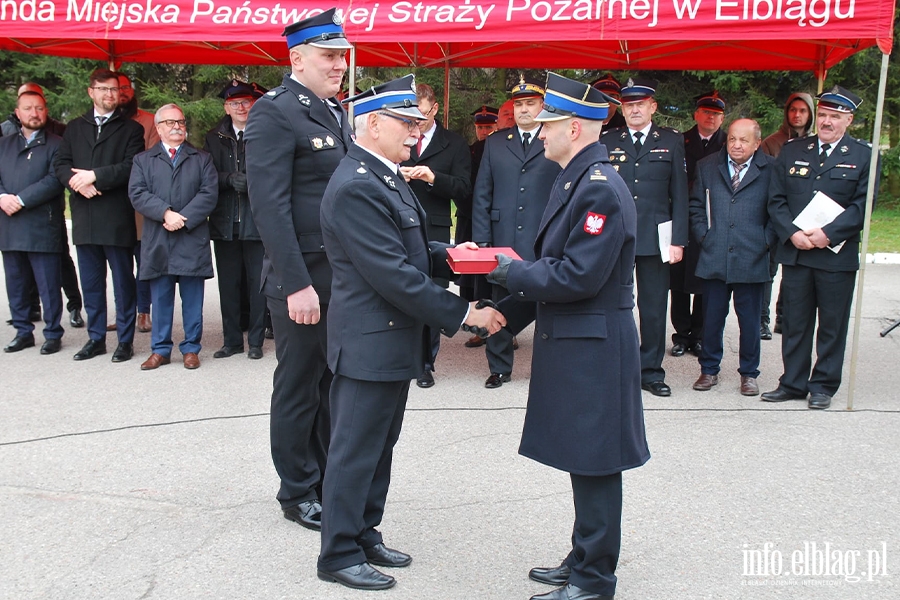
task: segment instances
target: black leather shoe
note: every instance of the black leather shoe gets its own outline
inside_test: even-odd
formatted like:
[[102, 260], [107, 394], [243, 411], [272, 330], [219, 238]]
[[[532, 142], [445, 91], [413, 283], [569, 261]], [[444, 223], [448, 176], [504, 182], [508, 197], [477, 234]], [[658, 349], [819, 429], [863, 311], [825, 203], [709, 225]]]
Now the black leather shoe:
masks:
[[671, 388], [663, 381], [654, 381], [641, 384], [642, 389], [648, 391], [655, 396], [666, 397], [671, 396]]
[[546, 594], [532, 596], [530, 600], [611, 600], [615, 597], [611, 595], [599, 595], [577, 587], [571, 584], [565, 586]]
[[80, 309], [75, 309], [69, 312], [69, 321], [70, 325], [74, 328], [83, 328], [85, 324], [83, 319], [81, 313]]
[[112, 356], [112, 362], [118, 363], [130, 360], [134, 355], [132, 343], [122, 343], [117, 344], [118, 345]]
[[760, 340], [771, 340], [773, 336], [768, 324], [769, 323], [762, 323], [760, 326]]
[[782, 325], [781, 321], [776, 320], [776, 322], [773, 328], [773, 332], [776, 334], [782, 334]]
[[42, 316], [39, 308], [30, 310], [29, 315], [29, 320], [32, 322], [39, 322], [42, 320]]
[[687, 349], [686, 345], [679, 343], [675, 343], [671, 350], [671, 355], [675, 357], [680, 357], [684, 355]]
[[432, 371], [425, 370], [416, 380], [416, 385], [421, 388], [429, 388], [435, 386], [435, 381], [431, 372]]
[[379, 590], [388, 589], [394, 586], [396, 582], [394, 578], [379, 571], [367, 563], [362, 563], [334, 571], [317, 570], [317, 576], [322, 581], [339, 583], [350, 588], [362, 590]]
[[795, 400], [806, 400], [805, 396], [798, 396], [790, 393], [779, 387], [772, 391], [763, 393], [761, 396], [761, 400], [769, 402], [781, 402]]
[[511, 376], [507, 374], [492, 373], [489, 377], [485, 382], [485, 388], [490, 389], [495, 389], [501, 387], [503, 383], [507, 383], [511, 381]]
[[702, 343], [698, 341], [693, 344], [689, 345], [687, 349], [692, 355], [699, 357], [702, 351]]
[[318, 531], [321, 530], [321, 514], [322, 508], [318, 499], [308, 501], [283, 509], [284, 517], [289, 520], [293, 521], [309, 529]]
[[263, 352], [261, 348], [257, 347], [250, 347], [248, 354], [248, 358], [256, 360], [263, 358]]
[[40, 354], [44, 355], [48, 355], [57, 353], [61, 348], [61, 339], [46, 339], [42, 346], [41, 345]]
[[4, 347], [4, 352], [9, 353], [17, 352], [35, 346], [35, 341], [33, 335], [27, 336], [16, 336], [8, 345]]
[[77, 361], [85, 360], [93, 358], [99, 355], [106, 354], [107, 351], [105, 341], [101, 340], [89, 340], [80, 351], [75, 354], [73, 358]]
[[809, 397], [808, 406], [811, 409], [825, 409], [830, 408], [832, 397], [823, 393], [811, 393]]
[[213, 358], [217, 359], [220, 358], [224, 358], [243, 353], [243, 346], [224, 346], [220, 348], [220, 349], [213, 353]]
[[266, 327], [264, 331], [264, 335], [265, 339], [274, 339], [274, 331], [272, 327]]
[[382, 543], [369, 548], [365, 548], [364, 552], [368, 563], [374, 565], [385, 567], [407, 567], [412, 561], [412, 557], [405, 553], [392, 549], [388, 548]]
[[563, 562], [560, 566], [547, 568], [543, 567], [536, 567], [530, 570], [529, 574], [529, 578], [538, 582], [556, 586], [564, 586], [566, 585], [571, 572], [570, 568]]

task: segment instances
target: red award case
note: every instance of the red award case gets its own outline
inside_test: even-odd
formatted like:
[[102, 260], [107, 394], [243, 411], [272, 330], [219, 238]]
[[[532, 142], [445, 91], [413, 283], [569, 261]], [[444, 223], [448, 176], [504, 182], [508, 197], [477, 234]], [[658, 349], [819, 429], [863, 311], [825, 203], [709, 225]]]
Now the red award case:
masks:
[[452, 271], [458, 274], [487, 274], [497, 267], [496, 254], [504, 254], [515, 260], [522, 260], [511, 247], [491, 247], [474, 250], [462, 248], [448, 248], [447, 253], [447, 261]]

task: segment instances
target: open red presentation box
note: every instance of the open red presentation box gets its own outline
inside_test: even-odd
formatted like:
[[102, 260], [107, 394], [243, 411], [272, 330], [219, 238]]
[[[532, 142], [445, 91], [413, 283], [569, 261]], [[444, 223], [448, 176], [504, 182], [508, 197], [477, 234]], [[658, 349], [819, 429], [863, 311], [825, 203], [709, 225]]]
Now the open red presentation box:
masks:
[[474, 250], [462, 248], [448, 248], [447, 253], [447, 261], [452, 271], [458, 274], [487, 274], [497, 267], [496, 254], [504, 254], [515, 260], [521, 260], [520, 256], [510, 247], [491, 247]]

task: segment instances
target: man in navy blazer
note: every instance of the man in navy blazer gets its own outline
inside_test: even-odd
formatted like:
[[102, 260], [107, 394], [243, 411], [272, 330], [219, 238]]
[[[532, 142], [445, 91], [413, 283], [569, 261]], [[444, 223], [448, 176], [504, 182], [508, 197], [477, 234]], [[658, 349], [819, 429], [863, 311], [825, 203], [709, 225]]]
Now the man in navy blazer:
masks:
[[717, 384], [723, 352], [723, 332], [732, 297], [740, 328], [739, 372], [741, 376], [740, 393], [752, 397], [760, 393], [756, 380], [759, 375], [760, 349], [759, 325], [764, 284], [769, 279], [768, 260], [769, 247], [775, 245], [775, 234], [767, 213], [768, 189], [773, 170], [773, 159], [760, 150], [761, 134], [758, 123], [750, 119], [738, 119], [729, 126], [725, 148], [697, 163], [690, 199], [690, 220], [693, 237], [700, 243], [696, 274], [703, 282], [703, 309], [702, 346], [699, 358], [702, 373], [692, 387], [699, 391], [707, 391]]

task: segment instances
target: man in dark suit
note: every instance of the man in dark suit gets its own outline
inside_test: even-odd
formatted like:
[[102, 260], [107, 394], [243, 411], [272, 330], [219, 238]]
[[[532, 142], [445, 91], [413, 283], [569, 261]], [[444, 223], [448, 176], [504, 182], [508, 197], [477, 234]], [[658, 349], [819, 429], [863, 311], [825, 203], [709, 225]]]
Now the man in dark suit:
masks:
[[728, 130], [726, 149], [703, 159], [696, 165], [695, 178], [690, 197], [691, 228], [699, 250], [696, 274], [703, 282], [703, 302], [702, 347], [699, 359], [701, 374], [692, 388], [699, 391], [707, 391], [717, 384], [723, 352], [723, 333], [732, 298], [740, 327], [739, 372], [741, 376], [740, 391], [742, 395], [755, 396], [760, 393], [756, 380], [759, 375], [760, 349], [759, 323], [764, 285], [769, 276], [768, 248], [775, 245], [775, 230], [770, 224], [767, 209], [769, 183], [772, 175], [774, 160], [760, 150], [761, 134], [758, 123], [748, 118], [733, 121]]
[[[617, 579], [615, 573], [621, 545], [622, 471], [643, 465], [649, 458], [643, 418], [638, 340], [633, 314], [633, 269], [636, 239], [636, 209], [630, 193], [615, 171], [598, 139], [609, 106], [616, 101], [593, 87], [549, 73], [543, 112], [538, 115], [545, 155], [561, 167], [535, 241], [536, 260], [513, 261], [500, 253], [497, 268], [487, 276], [512, 292], [499, 305], [514, 333], [536, 318], [532, 374], [519, 454], [570, 474], [576, 517], [568, 554], [559, 566], [533, 568], [528, 575], [535, 581], [561, 587], [531, 600], [608, 600], [614, 597]], [[560, 374], [565, 374], [565, 393], [560, 395]]]
[[421, 373], [430, 345], [429, 327], [451, 337], [463, 323], [496, 332], [506, 321], [492, 308], [481, 309], [440, 287], [432, 278], [437, 275], [450, 276], [446, 261], [447, 244], [427, 240], [427, 215], [396, 166], [408, 158], [421, 132], [415, 122], [424, 116], [417, 108], [412, 75], [374, 87], [352, 98], [357, 139], [329, 182], [322, 200], [321, 218], [324, 243], [334, 274], [328, 330], [328, 361], [335, 374], [331, 392], [333, 434], [324, 484], [321, 551], [317, 565], [318, 578], [361, 590], [387, 589], [396, 581], [371, 566], [406, 567], [412, 560], [409, 555], [386, 547], [379, 531], [389, 485], [393, 449], [399, 437], [411, 379]]
[[[264, 341], [265, 297], [260, 290], [259, 280], [264, 252], [263, 244], [253, 218], [247, 192], [247, 184], [244, 133], [251, 107], [265, 91], [257, 91], [251, 84], [234, 79], [220, 94], [224, 99], [225, 117], [206, 135], [204, 149], [211, 154], [219, 176], [219, 190], [217, 206], [210, 216], [209, 223], [211, 237], [214, 241], [224, 340], [223, 346], [213, 354], [213, 358], [225, 358], [244, 351], [244, 343], [241, 322], [242, 304], [248, 304], [248, 358], [259, 359], [263, 357], [262, 346]], [[242, 273], [246, 279], [246, 285], [242, 285]]]
[[[673, 345], [671, 351], [672, 356], [680, 357], [687, 351], [700, 356], [702, 344], [703, 316], [703, 283], [695, 274], [700, 251], [696, 239], [689, 233], [689, 241], [684, 253], [684, 259], [670, 266], [670, 281], [671, 295], [670, 318], [675, 331], [672, 336]], [[719, 96], [717, 90], [699, 95], [695, 100], [696, 108], [694, 114], [695, 126], [684, 133], [685, 154], [688, 185], [689, 190], [692, 186], [697, 163], [700, 159], [719, 152], [725, 143], [726, 134], [721, 129], [724, 119], [725, 102]], [[693, 304], [690, 298], [693, 293]]]
[[[683, 136], [674, 130], [656, 126], [651, 119], [658, 106], [655, 100], [656, 82], [648, 79], [630, 79], [622, 91], [622, 109], [628, 126], [604, 132], [600, 140], [609, 150], [610, 160], [629, 188], [637, 208], [638, 224], [636, 259], [637, 302], [640, 322], [642, 388], [657, 396], [671, 396], [671, 389], [665, 382], [665, 372], [662, 365], [666, 344], [666, 318], [668, 293], [670, 285], [669, 267], [683, 259], [683, 250], [688, 241], [688, 191]], [[671, 243], [667, 249], [660, 250], [659, 225], [671, 222]]]
[[47, 110], [43, 96], [34, 92], [23, 92], [17, 99], [15, 114], [21, 126], [18, 134], [0, 137], [0, 247], [13, 326], [17, 329], [15, 338], [4, 348], [4, 352], [17, 352], [35, 345], [33, 324], [29, 316], [31, 308], [30, 286], [35, 284], [43, 303], [45, 328], [41, 354], [53, 354], [59, 351], [64, 330], [60, 324], [62, 314], [61, 277], [61, 262], [64, 234], [64, 189], [54, 174], [52, 166], [61, 141], [60, 137], [46, 130]]
[[140, 124], [124, 117], [118, 105], [119, 84], [117, 74], [106, 69], [97, 69], [90, 75], [88, 93], [94, 105], [87, 113], [69, 122], [56, 158], [55, 169], [58, 180], [70, 189], [70, 202], [74, 243], [76, 247], [85, 308], [87, 313], [89, 340], [74, 356], [74, 360], [87, 360], [106, 352], [107, 316], [106, 284], [108, 264], [112, 274], [116, 311], [116, 325], [118, 345], [112, 357], [113, 363], [132, 359], [136, 316], [136, 290], [133, 253], [136, 242], [135, 213], [128, 196], [128, 182], [134, 156], [144, 150], [144, 130]]
[[316, 16], [298, 22], [285, 29], [291, 63], [291, 74], [284, 77], [282, 85], [267, 92], [252, 107], [245, 133], [248, 187], [251, 209], [266, 252], [262, 267], [261, 286], [271, 313], [278, 362], [273, 379], [270, 425], [273, 462], [282, 483], [277, 496], [286, 517], [312, 529], [319, 529], [321, 481], [324, 473], [329, 436], [328, 397], [332, 376], [326, 361], [326, 320], [332, 276], [322, 241], [319, 210], [326, 184], [352, 141], [345, 111], [334, 98], [347, 68], [346, 51], [352, 47], [346, 39], [334, 8]]
[[[851, 306], [859, 262], [860, 231], [863, 227], [871, 154], [871, 145], [845, 134], [862, 99], [839, 85], [817, 96], [816, 123], [817, 135], [788, 141], [780, 152], [770, 186], [768, 211], [778, 234], [777, 261], [783, 265], [782, 287], [784, 316], [782, 346], [784, 369], [778, 388], [762, 395], [764, 401], [804, 400], [809, 393], [808, 407], [814, 409], [826, 409], [840, 386]], [[845, 209], [829, 223], [802, 229], [793, 222], [819, 191]], [[812, 365], [812, 347], [814, 332], [816, 336], [816, 363]]]
[[[541, 112], [544, 90], [538, 83], [521, 79], [510, 91], [515, 110], [516, 127], [500, 130], [487, 139], [473, 196], [473, 240], [481, 246], [512, 247], [523, 260], [535, 259], [534, 243], [553, 183], [560, 170], [559, 165], [544, 156], [543, 144], [538, 140], [542, 124], [534, 119]], [[495, 389], [510, 381], [514, 360], [513, 336], [506, 331], [502, 331], [486, 341], [486, 355], [490, 373], [485, 383], [486, 388]], [[491, 297], [496, 303], [509, 294], [506, 288], [496, 284], [491, 286]]]
[[[439, 108], [434, 91], [428, 84], [417, 84], [416, 94], [419, 107], [425, 118], [417, 123], [421, 134], [409, 158], [401, 164], [400, 171], [426, 211], [429, 240], [450, 243], [451, 214], [451, 200], [459, 202], [471, 195], [471, 184], [470, 171], [471, 159], [465, 139], [440, 125], [436, 119]], [[433, 371], [440, 344], [440, 335], [433, 331], [431, 356], [417, 380], [417, 385], [422, 388], [428, 388], [434, 385]], [[438, 278], [437, 283], [446, 288], [449, 283], [447, 279]]]

